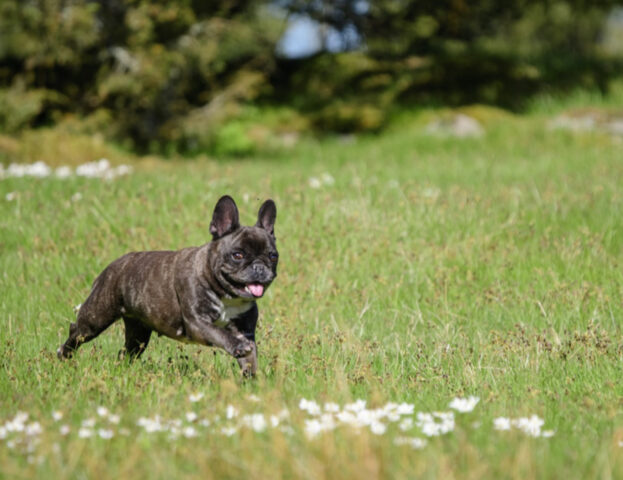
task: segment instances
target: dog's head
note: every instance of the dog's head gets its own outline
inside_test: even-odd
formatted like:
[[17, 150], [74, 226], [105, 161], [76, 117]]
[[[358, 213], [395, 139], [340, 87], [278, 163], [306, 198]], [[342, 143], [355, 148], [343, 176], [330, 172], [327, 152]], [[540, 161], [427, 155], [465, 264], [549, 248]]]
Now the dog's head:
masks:
[[266, 289], [272, 282], [277, 274], [278, 255], [274, 230], [274, 225], [276, 218], [276, 206], [272, 200], [266, 200], [259, 209], [257, 223], [253, 226], [240, 226], [238, 210], [234, 200], [228, 196], [223, 196], [216, 204], [210, 226], [210, 231], [213, 237], [211, 253], [209, 260], [211, 271], [225, 291], [233, 297], [253, 299], [262, 297]]

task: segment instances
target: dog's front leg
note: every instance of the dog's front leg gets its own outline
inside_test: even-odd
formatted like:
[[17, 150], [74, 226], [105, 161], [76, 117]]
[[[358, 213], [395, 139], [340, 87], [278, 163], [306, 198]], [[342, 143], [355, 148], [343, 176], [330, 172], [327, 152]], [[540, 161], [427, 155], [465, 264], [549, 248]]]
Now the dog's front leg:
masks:
[[250, 341], [241, 333], [236, 329], [228, 329], [216, 326], [206, 319], [192, 319], [186, 321], [186, 334], [194, 341], [206, 345], [220, 347], [234, 357], [238, 359], [249, 356], [255, 352], [254, 342]]
[[244, 357], [237, 358], [238, 364], [242, 370], [242, 374], [246, 377], [254, 377], [256, 373], [257, 367], [257, 348], [255, 342], [252, 342], [253, 349], [251, 353]]

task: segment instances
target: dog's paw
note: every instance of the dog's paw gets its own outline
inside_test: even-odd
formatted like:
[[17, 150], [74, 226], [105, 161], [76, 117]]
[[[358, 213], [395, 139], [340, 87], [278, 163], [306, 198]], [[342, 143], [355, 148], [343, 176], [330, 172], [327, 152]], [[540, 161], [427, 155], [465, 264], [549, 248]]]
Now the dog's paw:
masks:
[[242, 370], [242, 377], [245, 379], [252, 379], [256, 377], [256, 373], [254, 369], [250, 366], [243, 369]]
[[233, 354], [234, 357], [239, 358], [245, 357], [253, 352], [253, 343], [245, 339], [241, 341], [234, 347]]
[[57, 350], [57, 356], [59, 360], [61, 360], [68, 359], [72, 357], [72, 352], [64, 347], [65, 346], [60, 346]]

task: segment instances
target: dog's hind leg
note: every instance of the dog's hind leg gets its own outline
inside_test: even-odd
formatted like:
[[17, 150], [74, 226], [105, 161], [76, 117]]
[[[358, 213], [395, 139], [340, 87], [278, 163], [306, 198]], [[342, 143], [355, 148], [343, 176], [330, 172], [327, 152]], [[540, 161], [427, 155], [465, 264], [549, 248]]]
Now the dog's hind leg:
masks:
[[105, 289], [100, 289], [94, 288], [90, 295], [80, 308], [78, 313], [76, 322], [71, 323], [69, 336], [65, 343], [57, 350], [58, 359], [70, 358], [77, 349], [84, 343], [88, 342], [96, 337], [105, 330], [120, 317], [119, 306], [113, 294]]
[[152, 330], [144, 325], [139, 321], [131, 318], [124, 317], [125, 331], [125, 348], [120, 352], [129, 355], [130, 359], [139, 358], [147, 347], [148, 346]]

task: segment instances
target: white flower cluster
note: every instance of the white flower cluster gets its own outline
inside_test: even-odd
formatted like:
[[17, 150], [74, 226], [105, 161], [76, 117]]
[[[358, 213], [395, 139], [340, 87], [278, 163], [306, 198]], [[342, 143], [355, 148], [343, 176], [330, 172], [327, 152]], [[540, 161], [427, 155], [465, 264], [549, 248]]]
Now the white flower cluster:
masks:
[[127, 175], [132, 172], [132, 167], [127, 165], [120, 165], [113, 168], [108, 160], [102, 157], [102, 159], [80, 165], [73, 170], [70, 166], [61, 166], [54, 169], [41, 160], [31, 164], [24, 164], [12, 163], [5, 169], [0, 163], [0, 179], [16, 177], [29, 177], [44, 178], [52, 176], [61, 179], [65, 179], [74, 175], [80, 177], [110, 180], [120, 176]]
[[[104, 439], [110, 439], [114, 437], [115, 433], [112, 426], [120, 424], [120, 415], [111, 413], [105, 406], [100, 406], [96, 408], [97, 418], [88, 418], [82, 421], [81, 425], [78, 431], [78, 438], [89, 438], [96, 435]], [[63, 435], [70, 434], [70, 429], [68, 425], [62, 425], [59, 432]], [[62, 419], [62, 412], [53, 412], [52, 415], [56, 422]], [[117, 432], [123, 435], [129, 435], [129, 430], [122, 428]], [[95, 428], [99, 420], [100, 422], [99, 428]]]
[[[239, 411], [233, 405], [227, 405], [223, 419], [220, 415], [216, 415], [210, 419], [206, 418], [200, 418], [195, 412], [190, 411], [185, 414], [185, 421], [178, 419], [172, 419], [166, 420], [157, 415], [152, 418], [140, 417], [136, 423], [146, 433], [164, 432], [169, 434], [170, 439], [182, 436], [189, 438], [198, 436], [200, 432], [199, 427], [207, 428], [227, 436], [235, 435], [241, 428], [246, 428], [258, 433], [263, 432], [269, 428], [280, 428], [286, 433], [291, 433], [290, 427], [282, 426], [282, 422], [289, 417], [289, 411], [285, 409], [275, 415], [266, 415], [262, 413], [256, 413], [240, 415]], [[193, 403], [198, 402], [198, 394], [193, 394], [188, 398]]]
[[19, 411], [12, 419], [8, 420], [2, 425], [0, 425], [0, 440], [6, 440], [6, 447], [12, 450], [17, 449], [28, 454], [28, 461], [32, 463], [35, 459], [32, 455], [40, 441], [39, 435], [44, 431], [40, 423], [36, 421], [29, 421], [29, 413]]
[[399, 404], [391, 402], [382, 407], [374, 409], [366, 409], [366, 400], [360, 400], [347, 404], [342, 408], [336, 403], [325, 403], [323, 408], [314, 401], [302, 398], [298, 407], [313, 417], [305, 420], [305, 432], [308, 437], [314, 437], [324, 432], [332, 430], [341, 425], [345, 425], [355, 428], [368, 428], [374, 435], [383, 435], [387, 429], [387, 422], [396, 422], [400, 420], [402, 415], [413, 415], [414, 406], [406, 403]]
[[416, 425], [421, 431], [425, 435], [430, 437], [443, 435], [453, 431], [455, 428], [455, 420], [453, 412], [436, 412], [430, 413], [418, 412], [416, 416]]
[[513, 427], [532, 437], [540, 437], [547, 438], [551, 437], [556, 433], [552, 430], [541, 430], [544, 424], [544, 420], [535, 415], [528, 417], [521, 417], [516, 419], [512, 419], [504, 417], [495, 418], [493, 423], [494, 429], [503, 431], [512, 429]]
[[[221, 412], [215, 412], [208, 417], [201, 416], [192, 409], [175, 419], [165, 419], [156, 414], [152, 417], [140, 417], [134, 424], [145, 434], [165, 433], [172, 440], [181, 437], [191, 439], [207, 433], [232, 436], [244, 429], [259, 433], [273, 429], [292, 436], [299, 426], [308, 438], [313, 439], [338, 428], [365, 429], [375, 435], [383, 435], [391, 431], [394, 444], [419, 449], [427, 445], [426, 437], [435, 437], [449, 434], [456, 429], [456, 415], [470, 413], [479, 402], [479, 398], [471, 396], [466, 398], [454, 398], [449, 404], [450, 411], [416, 412], [414, 404], [390, 402], [378, 408], [368, 408], [365, 400], [360, 399], [342, 406], [333, 402], [327, 402], [322, 405], [313, 400], [302, 398], [297, 406], [304, 417], [297, 415], [292, 417], [287, 409], [272, 414], [259, 412], [247, 413], [241, 412], [239, 407], [229, 404]], [[74, 431], [77, 438], [87, 439], [92, 437], [109, 440], [118, 435], [131, 435], [130, 429], [119, 426], [122, 418], [103, 406], [98, 406], [93, 416], [82, 420], [79, 425], [73, 428], [62, 422], [64, 415], [62, 411], [53, 411], [51, 415], [53, 423], [58, 425], [58, 433], [62, 436], [70, 435]], [[36, 421], [30, 421], [27, 413], [20, 412], [0, 426], [0, 440], [5, 440], [8, 447], [12, 449], [16, 448], [32, 456], [43, 430], [42, 425]], [[496, 418], [493, 423], [493, 430], [517, 430], [532, 437], [550, 437], [554, 435], [553, 430], [542, 430], [544, 420], [535, 415], [513, 419], [502, 417]], [[194, 406], [206, 396], [202, 393], [192, 393], [187, 400]], [[248, 395], [248, 406], [258, 404], [261, 399], [255, 395]], [[473, 428], [479, 428], [480, 422], [472, 423]]]
[[455, 398], [449, 403], [449, 408], [453, 409], [461, 413], [467, 413], [472, 411], [479, 402], [479, 397], [471, 396], [466, 398]]

